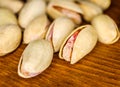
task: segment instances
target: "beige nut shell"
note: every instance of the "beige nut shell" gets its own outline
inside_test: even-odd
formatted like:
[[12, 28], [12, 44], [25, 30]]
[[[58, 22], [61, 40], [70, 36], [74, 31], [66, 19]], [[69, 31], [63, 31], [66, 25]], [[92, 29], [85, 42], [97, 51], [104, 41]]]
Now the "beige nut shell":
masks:
[[45, 38], [45, 36], [49, 26], [49, 21], [46, 15], [44, 14], [41, 15], [37, 17], [28, 25], [24, 31], [23, 36], [23, 43], [26, 44], [27, 44], [32, 41], [37, 39], [41, 39]]
[[6, 25], [0, 26], [0, 56], [6, 55], [6, 54], [10, 53], [16, 49], [19, 45], [20, 44], [22, 35], [21, 30], [17, 25], [11, 24]]
[[49, 67], [52, 61], [53, 55], [53, 49], [51, 43], [49, 41], [45, 40], [41, 39], [43, 40], [37, 40], [30, 42], [28, 46], [27, 46], [23, 52], [18, 65], [18, 75], [23, 78], [30, 78], [40, 74], [42, 72]]
[[95, 28], [97, 32], [99, 41], [102, 43], [107, 44], [112, 44], [116, 42], [117, 40], [118, 42], [119, 37], [120, 39], [119, 32], [117, 25], [113, 19], [109, 16], [104, 14], [102, 14], [97, 16], [92, 20], [92, 24]]
[[29, 23], [35, 18], [41, 14], [44, 14], [46, 11], [46, 6], [45, 1], [41, 0], [33, 0], [28, 2], [27, 2], [21, 10], [19, 14], [19, 18], [18, 19], [19, 23], [22, 28], [26, 28]]
[[71, 53], [72, 57], [71, 55], [70, 62], [71, 64], [75, 64], [77, 62], [82, 58], [92, 51], [95, 46], [97, 42], [97, 36], [96, 32], [92, 26], [90, 25], [84, 25], [80, 27], [79, 27], [72, 32], [65, 40], [62, 45], [60, 49], [59, 56], [61, 59], [65, 59], [66, 61], [66, 58], [63, 58], [62, 54], [63, 56], [63, 50], [64, 46], [69, 38], [72, 37], [70, 36], [74, 34], [73, 33], [79, 30], [80, 30], [80, 31], [77, 37], [73, 46], [72, 55]]
[[53, 29], [53, 33], [51, 42], [52, 42], [54, 49], [55, 52], [58, 52], [60, 48], [60, 47], [64, 40], [72, 31], [75, 27], [75, 26], [74, 22], [70, 19], [66, 17], [62, 17], [55, 19], [51, 25], [50, 26], [46, 35], [46, 39], [48, 39], [48, 36], [51, 30], [52, 29]]
[[0, 8], [0, 27], [1, 25], [12, 24], [17, 24], [17, 19], [14, 13], [8, 9], [4, 8]]

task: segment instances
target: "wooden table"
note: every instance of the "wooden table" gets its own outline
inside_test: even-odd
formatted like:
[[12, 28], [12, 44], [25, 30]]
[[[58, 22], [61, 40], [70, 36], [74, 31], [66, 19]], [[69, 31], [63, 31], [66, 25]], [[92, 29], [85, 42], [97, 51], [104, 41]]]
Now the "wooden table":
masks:
[[[117, 43], [110, 45], [105, 45], [98, 42], [94, 50], [89, 54], [77, 63], [73, 65], [71, 65], [67, 62], [58, 58], [58, 53], [55, 54], [51, 65], [49, 68], [39, 75], [33, 78], [28, 79], [24, 79], [18, 76], [17, 72], [17, 68], [20, 57], [23, 51], [26, 46], [21, 44], [18, 49], [14, 51], [14, 52], [3, 57], [0, 57], [0, 87], [51, 87], [49, 86], [54, 87], [120, 87], [120, 39]], [[119, 27], [120, 27], [120, 0], [112, 0], [112, 2], [111, 7], [107, 10], [104, 12], [113, 18], [116, 22]]]

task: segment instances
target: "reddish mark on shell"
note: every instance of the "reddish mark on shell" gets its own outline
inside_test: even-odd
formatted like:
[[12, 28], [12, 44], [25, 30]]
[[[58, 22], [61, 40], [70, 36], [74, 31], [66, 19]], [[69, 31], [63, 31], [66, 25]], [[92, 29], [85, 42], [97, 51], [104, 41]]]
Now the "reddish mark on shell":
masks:
[[76, 31], [67, 41], [63, 49], [63, 57], [66, 61], [70, 61], [70, 60], [72, 53], [73, 47], [76, 39], [80, 31]]

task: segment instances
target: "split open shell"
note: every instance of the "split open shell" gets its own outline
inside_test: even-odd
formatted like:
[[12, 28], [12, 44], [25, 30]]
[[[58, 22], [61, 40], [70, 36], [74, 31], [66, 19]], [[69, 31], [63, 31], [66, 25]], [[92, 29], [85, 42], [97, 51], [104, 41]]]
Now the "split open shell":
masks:
[[37, 17], [30, 23], [28, 25], [24, 31], [23, 38], [23, 43], [27, 44], [32, 41], [37, 39], [41, 39], [45, 38], [46, 33], [48, 29], [49, 25], [50, 24], [48, 19], [46, 15], [44, 14], [41, 15]]
[[22, 54], [22, 55], [19, 62], [18, 69], [18, 75], [23, 78], [29, 78], [34, 77], [38, 75], [43, 72], [43, 71], [49, 67], [52, 61], [53, 55], [53, 49], [51, 43], [49, 41], [45, 40], [41, 39], [43, 40], [37, 40], [30, 42], [28, 46], [27, 46]]
[[75, 26], [74, 22], [70, 19], [66, 17], [60, 17], [56, 19], [55, 19], [51, 25], [50, 26], [46, 35], [46, 39], [50, 41], [51, 41], [52, 45], [53, 43], [54, 51], [57, 52], [58, 52], [60, 48], [60, 47], [64, 40], [72, 31], [75, 27]]
[[66, 16], [72, 19], [76, 24], [80, 24], [82, 22], [81, 15], [82, 13], [83, 15], [83, 12], [80, 7], [73, 2], [65, 0], [54, 0], [50, 2], [49, 3], [47, 9], [47, 11], [48, 15], [54, 19], [55, 19], [62, 16]]
[[107, 44], [112, 44], [116, 42], [117, 40], [118, 42], [119, 37], [120, 39], [119, 32], [117, 25], [113, 19], [109, 16], [104, 14], [102, 14], [97, 16], [92, 20], [92, 25], [93, 25], [97, 32], [99, 41], [102, 43]]
[[65, 40], [62, 45], [60, 49], [59, 56], [60, 58], [70, 62], [71, 64], [75, 64], [77, 62], [82, 58], [92, 51], [95, 46], [97, 42], [97, 34], [94, 28], [90, 25], [84, 25], [80, 27], [79, 27], [72, 32]]

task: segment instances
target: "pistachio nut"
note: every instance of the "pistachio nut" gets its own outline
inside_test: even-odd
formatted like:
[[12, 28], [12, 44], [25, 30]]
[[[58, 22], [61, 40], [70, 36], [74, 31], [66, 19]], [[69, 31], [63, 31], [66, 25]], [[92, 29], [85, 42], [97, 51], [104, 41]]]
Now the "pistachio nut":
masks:
[[1, 25], [10, 24], [17, 24], [17, 19], [14, 13], [8, 9], [4, 8], [0, 8], [0, 27]]
[[73, 2], [65, 0], [54, 0], [50, 2], [49, 3], [47, 7], [47, 11], [48, 15], [52, 17], [54, 19], [55, 19], [62, 16], [66, 16], [72, 19], [76, 24], [80, 24], [82, 22], [81, 15], [79, 14], [83, 14], [83, 12], [79, 6]]
[[97, 42], [97, 34], [94, 28], [90, 25], [84, 25], [82, 26], [81, 26], [74, 30], [65, 40], [62, 45], [60, 49], [59, 56], [60, 58], [66, 60], [66, 61], [70, 61], [71, 64], [75, 64], [77, 62], [82, 58], [92, 51], [95, 46]]
[[78, 4], [83, 11], [84, 12], [83, 17], [86, 21], [90, 22], [94, 17], [102, 13], [102, 9], [98, 6], [95, 4], [88, 1], [83, 0], [79, 1], [79, 4]]
[[45, 37], [46, 33], [48, 29], [50, 23], [46, 15], [44, 14], [41, 15], [37, 17], [32, 21], [30, 22], [24, 31], [23, 36], [23, 43], [27, 44], [32, 41], [38, 39], [46, 38]]
[[9, 24], [7, 25], [8, 24], [0, 26], [0, 56], [3, 56], [9, 53], [10, 53], [16, 49], [19, 45], [21, 41], [21, 35], [22, 37], [21, 30], [17, 25], [13, 24]]
[[[58, 0], [46, 0], [47, 2], [54, 1], [60, 1]], [[67, 2], [72, 1], [76, 1], [74, 0], [60, 0], [63, 1], [69, 1]]]
[[104, 10], [105, 10], [109, 8], [111, 4], [111, 0], [87, 0], [90, 1], [96, 4], [102, 8]]
[[46, 11], [46, 5], [44, 0], [32, 0], [28, 2], [27, 2], [21, 10], [19, 14], [19, 18], [18, 18], [20, 26], [23, 28], [26, 28], [29, 23], [35, 18], [41, 14], [44, 14]]
[[102, 43], [107, 44], [112, 44], [116, 42], [116, 40], [117, 42], [120, 36], [119, 35], [119, 31], [117, 25], [113, 19], [109, 16], [104, 14], [102, 14], [97, 16], [92, 20], [92, 24], [95, 28], [97, 32], [99, 41]]
[[55, 19], [51, 25], [50, 26], [46, 35], [46, 38], [49, 42], [50, 40], [54, 48], [54, 52], [58, 52], [60, 48], [60, 47], [64, 40], [72, 31], [75, 27], [75, 26], [74, 22], [70, 19], [66, 17], [60, 17], [56, 19]]
[[18, 0], [0, 0], [0, 7], [3, 7], [9, 9], [15, 13], [19, 12], [23, 6], [24, 4], [22, 1]]
[[25, 48], [24, 52], [23, 52], [18, 65], [18, 75], [21, 77], [26, 78], [30, 78], [36, 76], [42, 72], [49, 67], [52, 61], [53, 55], [53, 49], [51, 43], [49, 41], [41, 39], [42, 40], [35, 40], [29, 43], [27, 47]]

